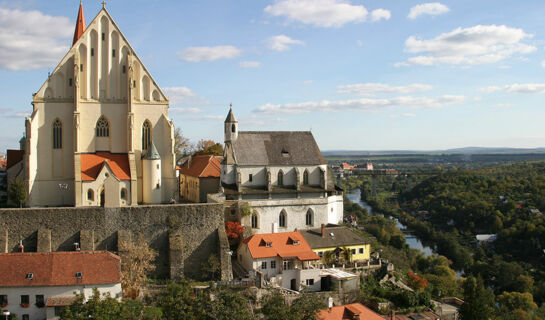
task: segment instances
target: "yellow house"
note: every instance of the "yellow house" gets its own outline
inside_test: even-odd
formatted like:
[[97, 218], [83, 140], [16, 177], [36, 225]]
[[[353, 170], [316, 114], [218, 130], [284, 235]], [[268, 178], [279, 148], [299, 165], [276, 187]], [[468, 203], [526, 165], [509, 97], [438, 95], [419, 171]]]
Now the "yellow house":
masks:
[[318, 254], [321, 259], [326, 251], [334, 251], [338, 257], [343, 248], [347, 248], [351, 250], [351, 261], [365, 261], [370, 259], [371, 246], [367, 239], [359, 235], [351, 229], [343, 226], [335, 226], [327, 227], [324, 225], [318, 229], [312, 229], [301, 231], [302, 234], [312, 250]]

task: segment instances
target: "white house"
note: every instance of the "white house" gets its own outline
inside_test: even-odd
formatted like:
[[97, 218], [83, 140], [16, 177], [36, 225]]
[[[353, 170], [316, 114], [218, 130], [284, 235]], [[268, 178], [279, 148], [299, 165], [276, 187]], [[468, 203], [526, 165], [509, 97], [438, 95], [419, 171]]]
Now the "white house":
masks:
[[221, 167], [221, 182], [225, 199], [247, 202], [254, 211], [252, 215], [240, 218], [242, 225], [252, 229], [252, 233], [286, 232], [318, 227], [322, 224], [337, 224], [343, 221], [343, 203], [342, 190], [335, 186], [331, 172], [311, 132], [305, 131], [239, 131], [239, 126], [231, 108], [224, 123], [225, 149]]
[[242, 267], [249, 271], [260, 272], [266, 281], [270, 282], [273, 285], [297, 291], [306, 288], [311, 291], [319, 291], [321, 287], [321, 270], [313, 267], [312, 263], [320, 259], [318, 255], [311, 249], [300, 232], [284, 232], [282, 233], [256, 234], [244, 239], [237, 250], [237, 258]]
[[22, 253], [12, 253], [0, 254], [0, 309], [8, 311], [23, 320], [58, 319], [59, 309], [74, 302], [75, 294], [84, 294], [87, 299], [91, 296], [95, 287], [101, 295], [108, 293], [113, 297], [121, 297], [121, 261], [119, 257], [109, 252], [103, 251], [76, 251], [74, 252]]
[[81, 4], [72, 46], [32, 98], [33, 111], [26, 121], [26, 132], [22, 145], [24, 150], [23, 169], [20, 178], [27, 186], [29, 206], [57, 206], [62, 205], [85, 206], [126, 206], [141, 203], [151, 204], [167, 202], [178, 197], [178, 186], [175, 169], [174, 140], [174, 126], [168, 115], [169, 102], [104, 6], [91, 23], [86, 25]]

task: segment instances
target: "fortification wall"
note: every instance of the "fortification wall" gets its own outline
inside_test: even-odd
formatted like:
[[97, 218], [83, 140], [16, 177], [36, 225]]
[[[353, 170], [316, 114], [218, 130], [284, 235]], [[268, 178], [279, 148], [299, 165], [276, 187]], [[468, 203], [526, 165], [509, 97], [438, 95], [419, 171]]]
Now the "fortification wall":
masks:
[[175, 205], [141, 206], [113, 208], [50, 208], [0, 209], [0, 252], [18, 252], [18, 240], [22, 240], [26, 252], [39, 251], [75, 251], [74, 243], [79, 242], [82, 250], [106, 250], [118, 253], [118, 240], [129, 239], [142, 234], [152, 248], [159, 253], [155, 261], [156, 269], [152, 276], [159, 278], [175, 278], [183, 276], [199, 279], [201, 274], [201, 264], [206, 261], [211, 253], [216, 254], [222, 263], [222, 277], [229, 277], [231, 267], [229, 255], [224, 252], [227, 241], [224, 230], [224, 210], [222, 204], [183, 204]]

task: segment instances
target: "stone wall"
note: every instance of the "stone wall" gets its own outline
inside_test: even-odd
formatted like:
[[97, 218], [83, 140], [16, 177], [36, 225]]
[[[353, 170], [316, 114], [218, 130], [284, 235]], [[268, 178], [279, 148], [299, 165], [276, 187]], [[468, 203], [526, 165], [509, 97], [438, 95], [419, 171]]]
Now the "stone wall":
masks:
[[52, 208], [0, 209], [0, 252], [18, 252], [18, 242], [22, 240], [25, 252], [42, 251], [75, 251], [74, 243], [79, 243], [82, 250], [106, 250], [118, 253], [118, 237], [133, 238], [139, 234], [143, 235], [151, 247], [158, 252], [153, 277], [162, 278], [174, 278], [185, 276], [198, 279], [201, 273], [201, 264], [208, 259], [210, 254], [216, 254], [222, 263], [222, 277], [226, 278], [230, 277], [230, 259], [225, 247], [227, 240], [224, 230], [224, 210], [222, 204], [185, 204], [181, 205], [168, 205], [108, 208]]

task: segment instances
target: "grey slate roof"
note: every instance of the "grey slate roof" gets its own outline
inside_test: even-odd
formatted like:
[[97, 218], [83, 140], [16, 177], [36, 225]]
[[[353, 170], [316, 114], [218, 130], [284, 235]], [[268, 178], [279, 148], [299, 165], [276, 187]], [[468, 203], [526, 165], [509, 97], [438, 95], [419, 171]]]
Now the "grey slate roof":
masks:
[[233, 149], [237, 164], [242, 165], [318, 165], [327, 164], [326, 160], [321, 153], [315, 139], [310, 131], [240, 131], [238, 137], [232, 144]]
[[230, 108], [229, 112], [225, 120], [225, 122], [237, 122], [237, 121], [233, 113], [232, 108]]
[[[300, 231], [305, 239], [312, 249], [349, 246], [353, 245], [368, 244], [369, 242], [367, 239], [357, 234], [349, 228], [340, 226], [338, 227], [326, 227], [325, 232], [326, 234], [324, 238], [321, 237], [321, 228], [305, 230]], [[333, 236], [330, 234], [333, 233]]]
[[156, 160], [160, 159], [160, 156], [156, 148], [153, 143], [153, 141], [151, 141], [151, 146], [149, 147], [147, 151], [142, 158], [148, 160]]

